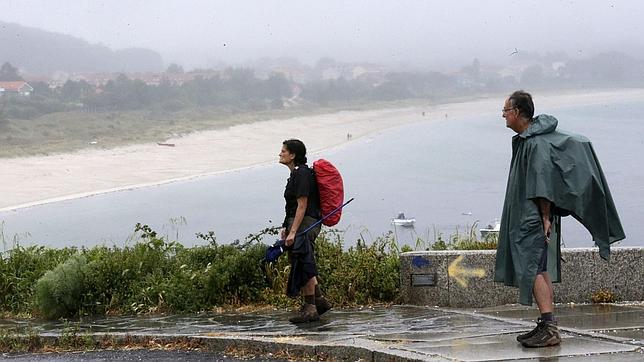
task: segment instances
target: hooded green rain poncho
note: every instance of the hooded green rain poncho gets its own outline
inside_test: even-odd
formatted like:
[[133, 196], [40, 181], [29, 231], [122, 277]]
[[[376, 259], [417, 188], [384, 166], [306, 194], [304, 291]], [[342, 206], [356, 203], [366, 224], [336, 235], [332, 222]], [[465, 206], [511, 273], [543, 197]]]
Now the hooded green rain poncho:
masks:
[[603, 259], [608, 259], [610, 252], [610, 244], [625, 238], [624, 232], [604, 176], [590, 141], [586, 137], [555, 131], [558, 121], [550, 115], [540, 115], [534, 118], [526, 131], [512, 138], [512, 157], [503, 210], [496, 257], [495, 281], [519, 288], [519, 303], [526, 305], [532, 305], [532, 291], [545, 241], [543, 225], [536, 198], [544, 198], [553, 203], [553, 219], [548, 254], [548, 272], [553, 282], [560, 282], [561, 216], [571, 215], [585, 226], [590, 233]]

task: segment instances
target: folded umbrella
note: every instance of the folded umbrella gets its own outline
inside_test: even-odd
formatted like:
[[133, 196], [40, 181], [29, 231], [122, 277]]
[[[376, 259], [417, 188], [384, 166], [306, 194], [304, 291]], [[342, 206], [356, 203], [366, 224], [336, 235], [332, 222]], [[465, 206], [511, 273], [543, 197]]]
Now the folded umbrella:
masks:
[[[265, 263], [273, 263], [277, 261], [287, 248], [285, 244], [285, 240], [280, 239], [267, 249], [266, 254], [262, 262]], [[321, 223], [326, 219], [336, 213], [349, 203], [355, 199], [353, 197], [346, 202], [335, 209], [317, 221], [301, 232], [296, 235], [298, 236], [303, 235], [307, 233], [307, 232]]]

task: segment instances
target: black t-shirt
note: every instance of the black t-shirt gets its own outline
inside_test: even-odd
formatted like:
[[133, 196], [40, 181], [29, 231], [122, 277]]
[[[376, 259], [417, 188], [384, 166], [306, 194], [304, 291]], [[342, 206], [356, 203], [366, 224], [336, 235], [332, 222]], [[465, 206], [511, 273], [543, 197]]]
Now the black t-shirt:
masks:
[[320, 209], [319, 192], [313, 171], [306, 165], [299, 165], [292, 171], [285, 187], [284, 196], [286, 203], [285, 207], [286, 219], [294, 217], [297, 209], [297, 198], [302, 197], [307, 197], [307, 207], [305, 215], [316, 219], [320, 219]]

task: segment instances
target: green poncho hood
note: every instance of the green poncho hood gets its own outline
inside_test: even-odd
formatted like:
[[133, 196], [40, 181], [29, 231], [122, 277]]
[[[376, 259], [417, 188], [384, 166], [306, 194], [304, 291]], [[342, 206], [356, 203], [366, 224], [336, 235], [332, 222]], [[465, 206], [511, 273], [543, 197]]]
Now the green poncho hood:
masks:
[[538, 135], [554, 132], [558, 124], [557, 118], [549, 115], [539, 115], [533, 119], [528, 128], [522, 134], [518, 135], [523, 138], [526, 138]]
[[504, 204], [497, 250], [495, 281], [519, 287], [521, 304], [532, 304], [532, 289], [545, 240], [540, 213], [535, 200], [539, 198], [550, 200], [554, 205], [551, 241], [548, 247], [548, 271], [553, 281], [560, 281], [560, 244], [561, 238], [560, 217], [571, 215], [585, 226], [590, 233], [603, 258], [608, 259], [610, 252], [610, 244], [625, 237], [612, 197], [591, 143], [586, 137], [557, 131], [558, 120], [550, 115], [538, 115], [524, 132], [513, 137], [512, 142], [513, 151]]

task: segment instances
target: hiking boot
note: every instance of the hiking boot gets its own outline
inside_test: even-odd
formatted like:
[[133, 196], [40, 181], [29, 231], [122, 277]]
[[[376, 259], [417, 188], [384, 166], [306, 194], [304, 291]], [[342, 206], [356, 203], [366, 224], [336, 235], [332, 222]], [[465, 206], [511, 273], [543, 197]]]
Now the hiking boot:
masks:
[[560, 335], [558, 330], [557, 323], [553, 321], [543, 321], [543, 327], [539, 328], [534, 335], [526, 339], [521, 342], [524, 347], [533, 348], [552, 346], [559, 345], [561, 341]]
[[318, 315], [320, 316], [325, 313], [332, 308], [332, 304], [323, 296], [321, 296], [315, 298], [315, 304]]
[[318, 321], [320, 318], [315, 305], [306, 303], [300, 309], [297, 314], [289, 319], [290, 322], [295, 324], [311, 322]]
[[536, 334], [540, 329], [544, 327], [545, 323], [541, 318], [537, 318], [537, 325], [535, 328], [528, 332], [523, 334], [518, 335], [516, 338], [518, 342], [523, 342], [523, 341], [528, 339]]

